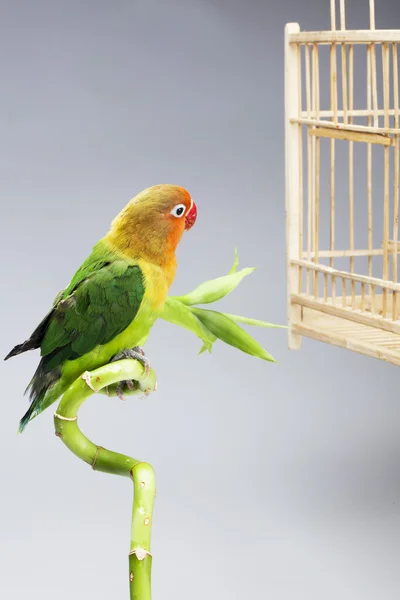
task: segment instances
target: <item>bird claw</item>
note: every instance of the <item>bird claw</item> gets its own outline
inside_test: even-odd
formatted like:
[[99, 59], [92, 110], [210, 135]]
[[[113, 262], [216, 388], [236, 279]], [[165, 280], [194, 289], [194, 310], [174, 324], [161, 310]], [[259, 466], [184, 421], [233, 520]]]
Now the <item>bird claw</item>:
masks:
[[[144, 374], [146, 377], [149, 373], [151, 366], [150, 362], [145, 355], [143, 348], [139, 346], [130, 349], [124, 350], [116, 355], [112, 358], [111, 362], [113, 362], [124, 359], [131, 359], [136, 360], [142, 364], [144, 368]], [[125, 385], [127, 386], [130, 391], [134, 391], [135, 387], [135, 382], [132, 380], [124, 380], [119, 382], [116, 389], [116, 393], [117, 397], [121, 400], [125, 400], [123, 393]]]
[[125, 384], [131, 392], [135, 390], [135, 382], [132, 380], [123, 380], [118, 383], [116, 390], [116, 394], [119, 399], [123, 401], [126, 399], [123, 394]]
[[151, 363], [145, 355], [144, 350], [139, 346], [133, 347], [135, 348], [125, 350], [119, 353], [112, 358], [112, 362], [124, 359], [131, 359], [136, 360], [142, 364], [145, 370], [143, 375], [147, 376], [149, 373], [151, 367]]

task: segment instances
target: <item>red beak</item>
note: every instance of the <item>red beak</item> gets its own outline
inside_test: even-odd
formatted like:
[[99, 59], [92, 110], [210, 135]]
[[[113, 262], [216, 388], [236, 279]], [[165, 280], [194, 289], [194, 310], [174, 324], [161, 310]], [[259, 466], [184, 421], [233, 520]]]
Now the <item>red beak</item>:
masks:
[[193, 226], [196, 220], [197, 216], [197, 208], [195, 203], [193, 201], [193, 204], [190, 210], [186, 216], [185, 219], [185, 229], [188, 230]]

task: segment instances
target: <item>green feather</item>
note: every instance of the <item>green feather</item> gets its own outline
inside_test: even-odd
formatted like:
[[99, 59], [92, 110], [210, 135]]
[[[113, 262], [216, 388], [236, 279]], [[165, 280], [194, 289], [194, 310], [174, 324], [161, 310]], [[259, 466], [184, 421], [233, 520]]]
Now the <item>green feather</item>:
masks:
[[63, 300], [55, 307], [53, 315], [41, 345], [41, 354], [45, 357], [52, 354], [51, 369], [55, 368], [65, 360], [78, 358], [91, 351], [99, 344], [105, 344], [110, 341], [130, 324], [136, 315], [144, 294], [143, 276], [139, 267], [116, 261], [100, 268], [78, 284], [72, 294]]
[[[152, 316], [148, 303], [144, 302], [145, 290], [145, 278], [139, 264], [133, 264], [114, 255], [102, 242], [95, 246], [92, 253], [77, 271], [67, 288], [56, 297], [52, 310], [35, 332], [35, 347], [40, 346], [42, 359], [27, 389], [30, 394], [31, 406], [20, 422], [20, 432], [28, 422], [55, 401], [75, 378], [87, 369], [106, 363], [121, 349], [131, 342], [133, 347], [145, 338], [157, 315]], [[144, 315], [137, 321], [138, 310]], [[131, 325], [136, 321], [135, 328]]]

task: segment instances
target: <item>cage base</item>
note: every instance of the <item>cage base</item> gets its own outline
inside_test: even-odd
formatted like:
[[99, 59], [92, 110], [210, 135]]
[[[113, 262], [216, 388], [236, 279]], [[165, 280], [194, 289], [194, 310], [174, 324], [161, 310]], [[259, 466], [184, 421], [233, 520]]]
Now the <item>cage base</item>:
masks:
[[323, 342], [335, 345], [346, 349], [400, 366], [400, 334], [387, 331], [374, 327], [350, 321], [346, 318], [325, 314], [321, 311], [303, 306], [301, 313], [301, 322], [291, 324], [293, 333]]

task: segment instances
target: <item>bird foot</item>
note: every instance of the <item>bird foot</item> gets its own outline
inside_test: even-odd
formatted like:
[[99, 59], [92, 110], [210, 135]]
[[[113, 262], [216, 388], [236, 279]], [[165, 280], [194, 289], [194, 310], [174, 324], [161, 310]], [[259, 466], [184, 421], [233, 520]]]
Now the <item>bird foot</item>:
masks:
[[[144, 375], [147, 376], [150, 370], [151, 366], [150, 362], [145, 355], [144, 350], [139, 346], [133, 347], [135, 348], [125, 350], [119, 353], [112, 358], [110, 362], [113, 362], [124, 359], [131, 359], [139, 361], [144, 367]], [[123, 393], [125, 386], [126, 385], [131, 392], [135, 389], [135, 382], [132, 380], [123, 380], [118, 383], [116, 391], [116, 396], [122, 400], [125, 400]]]

